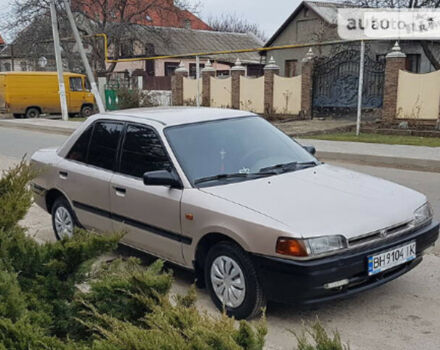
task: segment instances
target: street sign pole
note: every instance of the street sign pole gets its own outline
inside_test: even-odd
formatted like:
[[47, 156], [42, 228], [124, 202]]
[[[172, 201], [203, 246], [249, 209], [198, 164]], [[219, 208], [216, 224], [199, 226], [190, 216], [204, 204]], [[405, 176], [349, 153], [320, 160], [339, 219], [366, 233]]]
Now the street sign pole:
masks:
[[58, 77], [59, 89], [60, 101], [61, 107], [62, 119], [68, 121], [68, 111], [66, 97], [66, 93], [63, 72], [63, 66], [61, 54], [61, 49], [59, 36], [56, 10], [54, 0], [50, 0], [50, 8], [52, 28], [54, 41], [54, 47]]
[[80, 52], [81, 58], [85, 67], [87, 75], [91, 85], [91, 90], [95, 97], [96, 102], [100, 113], [105, 113], [105, 108], [103, 102], [92, 71], [86, 54], [84, 48], [83, 44], [76, 25], [70, 6], [67, 0], [63, 0], [71, 27], [79, 50]]
[[356, 131], [357, 136], [361, 135], [360, 134], [361, 123], [362, 105], [362, 101], [364, 73], [365, 50], [365, 43], [362, 39], [361, 43], [360, 58], [359, 83], [358, 92], [357, 120]]

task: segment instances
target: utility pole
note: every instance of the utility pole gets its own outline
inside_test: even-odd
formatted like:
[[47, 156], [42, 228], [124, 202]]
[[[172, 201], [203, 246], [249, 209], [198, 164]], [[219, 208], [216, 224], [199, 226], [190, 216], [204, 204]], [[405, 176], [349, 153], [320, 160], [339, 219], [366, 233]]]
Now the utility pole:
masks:
[[91, 90], [95, 97], [96, 102], [100, 113], [105, 113], [105, 108], [102, 100], [91, 68], [86, 54], [84, 48], [81, 38], [74, 19], [70, 6], [67, 0], [63, 0], [72, 30], [79, 50], [80, 52], [81, 58], [85, 67], [88, 78], [91, 85]]
[[360, 60], [359, 78], [358, 97], [357, 116], [356, 135], [358, 136], [360, 135], [361, 121], [362, 108], [363, 88], [364, 72], [365, 50], [365, 43], [362, 39], [361, 41]]
[[66, 121], [68, 120], [68, 111], [66, 97], [66, 93], [63, 72], [63, 66], [61, 54], [61, 49], [58, 28], [56, 9], [54, 0], [50, 0], [50, 7], [52, 27], [53, 34], [54, 40], [54, 46], [56, 62], [58, 76], [59, 88], [60, 101], [61, 105], [62, 119]]

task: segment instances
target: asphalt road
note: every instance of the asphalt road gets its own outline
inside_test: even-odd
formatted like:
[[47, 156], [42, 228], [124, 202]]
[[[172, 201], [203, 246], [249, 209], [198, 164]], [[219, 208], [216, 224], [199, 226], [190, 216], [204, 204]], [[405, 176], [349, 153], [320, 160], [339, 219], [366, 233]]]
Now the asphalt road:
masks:
[[[421, 265], [414, 270], [398, 279], [378, 288], [347, 299], [329, 303], [312, 309], [299, 309], [295, 307], [270, 303], [267, 310], [268, 329], [267, 349], [295, 349], [295, 339], [290, 331], [300, 332], [303, 322], [312, 322], [318, 317], [328, 329], [339, 329], [344, 340], [349, 341], [351, 349], [367, 349], [410, 350], [414, 349], [435, 350], [440, 349], [440, 292], [440, 246], [435, 251], [427, 255]], [[13, 164], [25, 154], [31, 155], [38, 148], [55, 146], [62, 143], [67, 137], [42, 133], [0, 128], [0, 171]], [[338, 163], [337, 165], [384, 178], [418, 190], [426, 194], [432, 203], [435, 211], [436, 218], [440, 220], [440, 173], [432, 173]], [[29, 228], [29, 233], [40, 241], [49, 241], [54, 239], [50, 223], [49, 215], [38, 208], [32, 207], [23, 224]], [[173, 292], [184, 293], [193, 282], [191, 273], [174, 268], [176, 282], [173, 287]], [[198, 305], [210, 313], [216, 314], [208, 295], [202, 289], [199, 293]]]

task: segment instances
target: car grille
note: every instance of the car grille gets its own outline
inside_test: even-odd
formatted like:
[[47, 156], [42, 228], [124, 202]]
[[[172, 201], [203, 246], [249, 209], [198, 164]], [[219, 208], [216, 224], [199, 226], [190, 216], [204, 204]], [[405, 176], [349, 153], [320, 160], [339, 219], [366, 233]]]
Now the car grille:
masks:
[[380, 230], [359, 236], [348, 239], [349, 247], [357, 247], [362, 245], [367, 244], [373, 243], [380, 240], [396, 236], [412, 231], [415, 228], [412, 221], [407, 222], [396, 225]]

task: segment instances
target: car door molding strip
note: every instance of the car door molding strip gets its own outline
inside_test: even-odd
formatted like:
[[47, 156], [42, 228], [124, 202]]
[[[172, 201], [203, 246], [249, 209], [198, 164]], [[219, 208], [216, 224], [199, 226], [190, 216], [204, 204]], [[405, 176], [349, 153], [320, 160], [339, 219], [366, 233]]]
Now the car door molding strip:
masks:
[[91, 206], [80, 202], [74, 201], [73, 203], [74, 207], [94, 214], [100, 216], [108, 218], [137, 228], [148, 232], [154, 234], [176, 241], [180, 242], [187, 245], [191, 245], [192, 241], [191, 237], [186, 236], [162, 229], [133, 219], [114, 213]]

